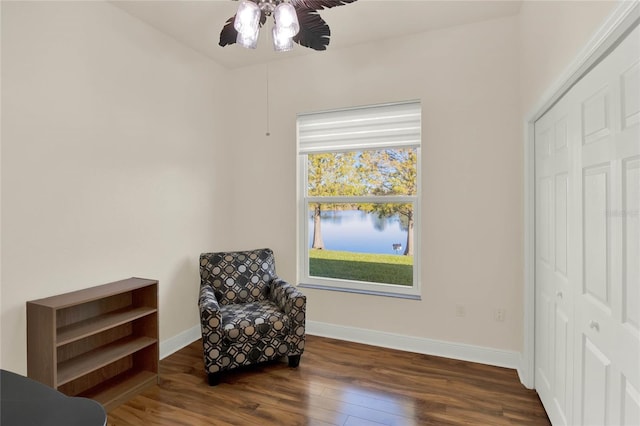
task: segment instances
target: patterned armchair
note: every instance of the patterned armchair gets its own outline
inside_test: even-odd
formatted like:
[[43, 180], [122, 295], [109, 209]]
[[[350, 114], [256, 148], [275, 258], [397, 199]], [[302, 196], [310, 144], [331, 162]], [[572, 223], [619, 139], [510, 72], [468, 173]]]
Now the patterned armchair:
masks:
[[276, 276], [275, 261], [272, 249], [260, 249], [251, 251], [204, 253], [200, 255], [200, 273], [201, 279], [199, 299], [199, 306], [203, 344], [205, 369], [208, 375], [209, 384], [213, 386], [219, 383], [222, 372], [241, 366], [275, 359], [287, 355], [290, 367], [297, 367], [305, 345], [306, 298], [298, 289]]

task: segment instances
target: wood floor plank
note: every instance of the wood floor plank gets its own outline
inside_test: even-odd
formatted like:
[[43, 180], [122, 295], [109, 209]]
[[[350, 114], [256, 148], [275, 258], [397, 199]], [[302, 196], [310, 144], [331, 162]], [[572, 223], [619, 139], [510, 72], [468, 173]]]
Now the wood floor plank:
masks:
[[289, 368], [285, 359], [232, 371], [224, 375], [221, 384], [215, 387], [208, 386], [203, 365], [201, 341], [197, 341], [166, 358], [160, 362], [160, 384], [149, 389], [109, 412], [108, 424], [113, 426], [224, 425], [316, 425], [320, 426], [439, 425], [549, 425], [549, 421], [535, 391], [526, 390], [520, 383], [514, 370], [407, 352], [399, 351], [307, 335], [307, 345], [298, 368]]

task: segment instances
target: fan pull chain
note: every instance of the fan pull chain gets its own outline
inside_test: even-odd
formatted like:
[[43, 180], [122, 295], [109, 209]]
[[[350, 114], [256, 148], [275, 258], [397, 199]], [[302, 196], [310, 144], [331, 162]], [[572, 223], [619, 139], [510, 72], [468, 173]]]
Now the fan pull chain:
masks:
[[269, 89], [269, 66], [270, 65], [266, 64], [266, 85], [265, 83], [266, 89], [266, 131], [265, 135], [270, 137], [270, 110]]

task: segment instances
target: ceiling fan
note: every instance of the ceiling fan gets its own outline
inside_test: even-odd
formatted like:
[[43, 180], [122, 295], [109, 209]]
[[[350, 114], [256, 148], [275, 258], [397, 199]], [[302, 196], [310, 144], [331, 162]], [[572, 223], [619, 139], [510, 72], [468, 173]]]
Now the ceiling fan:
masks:
[[285, 51], [293, 48], [293, 42], [305, 47], [320, 51], [326, 50], [330, 40], [330, 29], [328, 25], [319, 15], [318, 10], [335, 7], [354, 2], [357, 0], [245, 0], [240, 3], [237, 13], [227, 20], [220, 34], [219, 46], [224, 46], [236, 43], [248, 48], [256, 48], [260, 29], [266, 22], [267, 17], [273, 15], [275, 23], [272, 31], [274, 48], [277, 51]]

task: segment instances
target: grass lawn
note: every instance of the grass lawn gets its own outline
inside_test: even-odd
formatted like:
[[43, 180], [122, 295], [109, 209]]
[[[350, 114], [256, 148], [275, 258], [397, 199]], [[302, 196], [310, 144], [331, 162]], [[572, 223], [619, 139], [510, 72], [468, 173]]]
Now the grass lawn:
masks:
[[339, 251], [309, 249], [309, 272], [311, 276], [394, 284], [411, 286], [413, 274], [413, 256], [359, 253]]

